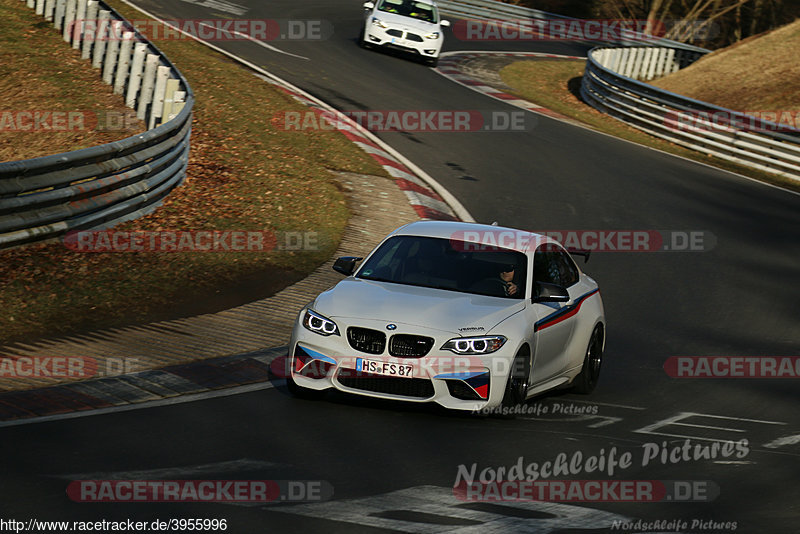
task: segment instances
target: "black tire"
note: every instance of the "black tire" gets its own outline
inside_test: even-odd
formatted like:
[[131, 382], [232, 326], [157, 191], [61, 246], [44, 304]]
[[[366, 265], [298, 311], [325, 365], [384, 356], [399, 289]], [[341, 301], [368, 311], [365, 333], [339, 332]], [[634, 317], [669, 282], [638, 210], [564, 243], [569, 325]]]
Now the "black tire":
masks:
[[432, 59], [428, 59], [427, 62], [428, 66], [434, 68], [438, 66], [438, 58], [430, 58]]
[[502, 402], [498, 413], [501, 417], [514, 418], [517, 408], [525, 403], [530, 373], [530, 350], [526, 347], [518, 352], [514, 359], [507, 381]]
[[597, 384], [602, 364], [603, 352], [603, 331], [602, 326], [598, 325], [594, 329], [589, 341], [584, 359], [583, 366], [580, 373], [576, 377], [573, 382], [573, 390], [578, 393], [583, 394], [589, 394], [594, 390]]
[[372, 48], [372, 46], [365, 40], [365, 36], [364, 29], [362, 28], [357, 39], [358, 44], [360, 48], [367, 49], [367, 50]]

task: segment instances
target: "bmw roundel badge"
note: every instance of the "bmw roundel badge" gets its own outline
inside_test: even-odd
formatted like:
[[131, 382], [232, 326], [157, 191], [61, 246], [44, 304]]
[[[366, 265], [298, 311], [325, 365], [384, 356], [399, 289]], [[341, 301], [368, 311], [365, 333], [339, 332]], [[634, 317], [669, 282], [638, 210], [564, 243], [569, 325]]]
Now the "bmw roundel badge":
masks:
[[394, 330], [398, 327], [396, 326], [398, 325], [391, 323], [386, 326], [387, 331], [388, 330]]

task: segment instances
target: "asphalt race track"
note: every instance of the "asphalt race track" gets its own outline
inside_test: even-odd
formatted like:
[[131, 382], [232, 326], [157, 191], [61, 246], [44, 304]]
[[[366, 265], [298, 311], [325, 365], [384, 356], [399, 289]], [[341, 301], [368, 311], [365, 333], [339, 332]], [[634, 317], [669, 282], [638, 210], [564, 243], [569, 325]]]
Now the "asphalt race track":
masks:
[[[230, 532], [597, 532], [610, 530], [614, 519], [736, 522], [736, 532], [797, 532], [800, 515], [800, 382], [796, 379], [678, 379], [669, 377], [663, 367], [670, 356], [798, 356], [800, 300], [797, 281], [800, 246], [800, 196], [541, 116], [530, 115], [528, 131], [455, 133], [384, 132], [377, 135], [448, 188], [477, 220], [533, 230], [655, 230], [663, 232], [705, 232], [704, 251], [596, 252], [584, 269], [601, 284], [608, 325], [606, 356], [599, 386], [590, 397], [559, 392], [528, 403], [550, 411], [509, 420], [451, 414], [432, 406], [411, 406], [333, 395], [319, 402], [290, 398], [281, 381], [262, 391], [106, 415], [3, 428], [0, 447], [6, 466], [0, 493], [0, 511], [17, 519], [154, 521], [175, 518], [225, 518]], [[248, 19], [322, 19], [335, 30], [327, 40], [271, 41], [274, 50], [238, 40], [216, 44], [290, 81], [341, 110], [471, 110], [509, 112], [518, 110], [449, 81], [426, 66], [402, 57], [358, 48], [356, 40], [361, 24], [360, 1], [240, 0]], [[459, 465], [493, 468], [554, 460], [559, 453], [607, 457], [613, 450], [632, 454], [633, 465], [609, 475], [584, 473], [560, 478], [694, 481], [718, 494], [712, 502], [672, 502], [508, 503], [461, 502], [452, 496]], [[64, 492], [71, 480], [140, 479], [313, 480], [334, 488], [332, 500], [302, 504], [94, 503], [72, 502]], [[686, 439], [707, 447], [721, 440], [748, 440], [743, 454], [669, 462], [658, 456], [643, 467], [644, 450], [679, 448]], [[459, 41], [448, 30], [444, 50], [519, 50], [584, 55], [586, 46], [566, 43], [479, 43]], [[166, 19], [204, 19], [223, 14], [194, 1], [147, 0], [136, 4]], [[645, 531], [730, 532], [694, 523], [694, 527], [651, 529]]]

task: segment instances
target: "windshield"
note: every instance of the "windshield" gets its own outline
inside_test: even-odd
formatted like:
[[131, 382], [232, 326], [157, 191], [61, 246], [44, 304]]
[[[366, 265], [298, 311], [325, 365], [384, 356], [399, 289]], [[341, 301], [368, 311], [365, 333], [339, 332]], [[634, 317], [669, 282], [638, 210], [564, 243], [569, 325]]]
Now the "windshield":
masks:
[[412, 0], [382, 0], [378, 6], [378, 11], [397, 14], [429, 22], [437, 22], [437, 13], [435, 7], [428, 2]]
[[394, 236], [385, 241], [373, 255], [364, 263], [356, 276], [365, 279], [514, 299], [524, 298], [526, 274], [526, 256], [519, 252], [501, 248], [484, 246], [449, 239], [414, 236]]

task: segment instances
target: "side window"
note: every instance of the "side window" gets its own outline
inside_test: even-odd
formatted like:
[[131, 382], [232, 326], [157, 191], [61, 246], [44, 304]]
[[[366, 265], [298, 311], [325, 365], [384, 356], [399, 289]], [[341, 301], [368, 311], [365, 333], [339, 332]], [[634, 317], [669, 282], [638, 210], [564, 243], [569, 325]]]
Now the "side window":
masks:
[[555, 284], [565, 287], [570, 287], [579, 281], [579, 272], [573, 261], [565, 251], [559, 247], [551, 244], [544, 244], [537, 249], [534, 255], [534, 280], [540, 282]]
[[567, 252], [562, 249], [558, 249], [557, 251], [552, 252], [561, 274], [562, 285], [565, 287], [569, 287], [575, 284], [579, 281], [579, 272], [577, 267], [572, 259]]
[[545, 244], [538, 247], [534, 255], [534, 281], [561, 285], [560, 272], [555, 264], [552, 260], [552, 256], [549, 245]]

